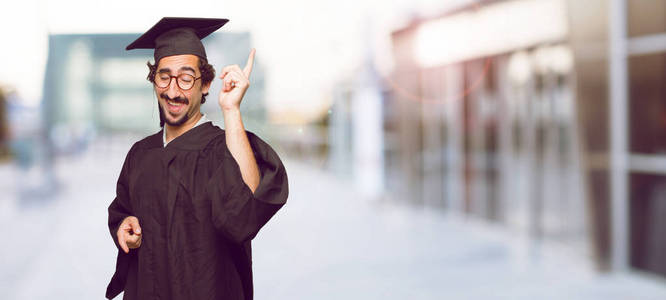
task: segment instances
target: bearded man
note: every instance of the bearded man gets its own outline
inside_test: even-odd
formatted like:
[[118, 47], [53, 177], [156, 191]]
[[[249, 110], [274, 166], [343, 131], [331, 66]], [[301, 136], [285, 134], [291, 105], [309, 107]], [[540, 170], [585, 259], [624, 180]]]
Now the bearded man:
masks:
[[115, 272], [107, 288], [106, 297], [111, 299], [124, 292], [123, 299], [253, 299], [251, 241], [272, 216], [285, 204], [288, 194], [287, 173], [279, 157], [268, 144], [244, 128], [240, 111], [240, 103], [249, 86], [255, 53], [253, 49], [244, 68], [234, 65], [224, 67], [219, 77], [224, 83], [217, 102], [224, 116], [224, 130], [212, 124], [200, 111], [216, 73], [208, 61], [201, 39], [223, 26], [229, 20], [202, 18], [164, 18], [128, 46], [127, 50], [139, 48], [154, 49], [154, 64], [148, 63], [149, 71], [148, 79], [153, 85], [159, 108], [161, 130], [135, 143], [127, 154], [117, 182], [116, 196], [108, 208], [108, 227], [118, 250]]

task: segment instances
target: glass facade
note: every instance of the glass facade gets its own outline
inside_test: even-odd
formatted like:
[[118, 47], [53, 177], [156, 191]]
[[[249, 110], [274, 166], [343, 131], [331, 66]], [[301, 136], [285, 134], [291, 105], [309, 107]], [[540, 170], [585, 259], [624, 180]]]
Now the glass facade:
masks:
[[666, 154], [666, 84], [666, 52], [646, 55], [628, 57], [629, 93], [629, 103], [630, 124], [629, 132], [631, 153], [650, 154]]
[[636, 37], [654, 34], [663, 34], [666, 30], [666, 1], [660, 0], [627, 0], [627, 33], [629, 37]]
[[[417, 23], [392, 33], [396, 69], [387, 86], [390, 91], [390, 110], [396, 112], [386, 117], [385, 126], [394, 143], [387, 143], [388, 181], [398, 183], [389, 187], [419, 205], [435, 205], [449, 212], [477, 217], [526, 233], [534, 240], [592, 259], [598, 269], [607, 270], [616, 263], [614, 239], [621, 238], [623, 229], [629, 233], [627, 239], [628, 257], [623, 258], [631, 268], [666, 275], [665, 262], [655, 253], [666, 253], [665, 226], [656, 215], [664, 215], [662, 193], [666, 170], [666, 87], [666, 1], [626, 1], [626, 31], [622, 37], [628, 46], [626, 69], [620, 69], [628, 87], [627, 95], [615, 95], [610, 83], [612, 52], [610, 46], [611, 25], [609, 21], [610, 1], [566, 1], [567, 36], [557, 40], [536, 41], [531, 45], [469, 59], [444, 63], [422, 66], [414, 56], [413, 45], [421, 24]], [[612, 213], [617, 206], [611, 177], [617, 169], [613, 142], [623, 133], [611, 131], [613, 104], [612, 99], [626, 102], [626, 130], [627, 147], [619, 152], [629, 163], [622, 176], [629, 187], [628, 195], [620, 196], [629, 209], [625, 212]], [[451, 22], [439, 22], [444, 37], [447, 24], [454, 22], [458, 13], [470, 15], [485, 10], [483, 5], [441, 16]]]
[[663, 217], [666, 212], [666, 164], [662, 163], [666, 160], [666, 88], [663, 84], [666, 80], [666, 1], [628, 0], [627, 5], [627, 42], [629, 46], [627, 74], [628, 80], [628, 144], [630, 160], [628, 180], [629, 180], [629, 234], [630, 244], [629, 257], [631, 268], [666, 276], [666, 260], [663, 255], [666, 251], [666, 224]]

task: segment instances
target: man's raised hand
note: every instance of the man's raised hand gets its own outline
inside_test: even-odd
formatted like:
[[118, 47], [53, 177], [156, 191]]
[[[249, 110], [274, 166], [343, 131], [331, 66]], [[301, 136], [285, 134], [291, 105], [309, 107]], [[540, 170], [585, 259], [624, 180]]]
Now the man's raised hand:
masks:
[[253, 66], [256, 49], [252, 49], [250, 53], [245, 67], [241, 70], [239, 65], [229, 65], [224, 67], [221, 71], [219, 78], [223, 80], [223, 86], [218, 99], [219, 104], [222, 109], [239, 109], [241, 100], [249, 86], [249, 79]]
[[129, 249], [134, 249], [138, 248], [141, 244], [141, 228], [139, 224], [139, 220], [133, 216], [129, 216], [124, 219], [121, 223], [118, 229], [117, 233], [118, 243], [125, 253], [129, 253]]

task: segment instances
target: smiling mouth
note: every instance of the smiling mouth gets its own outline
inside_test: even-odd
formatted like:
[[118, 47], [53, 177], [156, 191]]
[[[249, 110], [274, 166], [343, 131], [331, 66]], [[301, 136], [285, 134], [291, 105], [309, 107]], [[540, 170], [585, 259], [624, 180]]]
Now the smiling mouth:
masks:
[[169, 100], [166, 101], [169, 105], [174, 106], [181, 106], [187, 104], [183, 101]]
[[188, 103], [187, 99], [166, 99], [165, 97], [166, 106], [166, 110], [172, 115], [176, 115], [182, 112], [185, 109], [183, 109]]

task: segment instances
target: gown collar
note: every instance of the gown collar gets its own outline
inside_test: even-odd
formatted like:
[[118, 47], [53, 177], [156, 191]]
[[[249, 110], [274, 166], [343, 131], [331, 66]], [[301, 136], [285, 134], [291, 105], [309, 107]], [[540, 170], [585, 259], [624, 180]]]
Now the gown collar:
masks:
[[224, 133], [224, 131], [217, 126], [214, 125], [209, 121], [192, 128], [171, 141], [165, 146], [163, 144], [163, 138], [164, 130], [163, 128], [158, 132], [147, 138], [147, 143], [149, 148], [177, 149], [184, 150], [201, 150], [214, 138]]
[[[197, 123], [191, 128], [194, 128], [206, 122], [210, 122], [211, 121], [207, 119], [205, 114], [202, 114], [201, 118], [197, 121]], [[166, 141], [166, 132], [165, 127], [163, 127], [162, 132], [163, 146], [166, 147], [169, 142]]]

